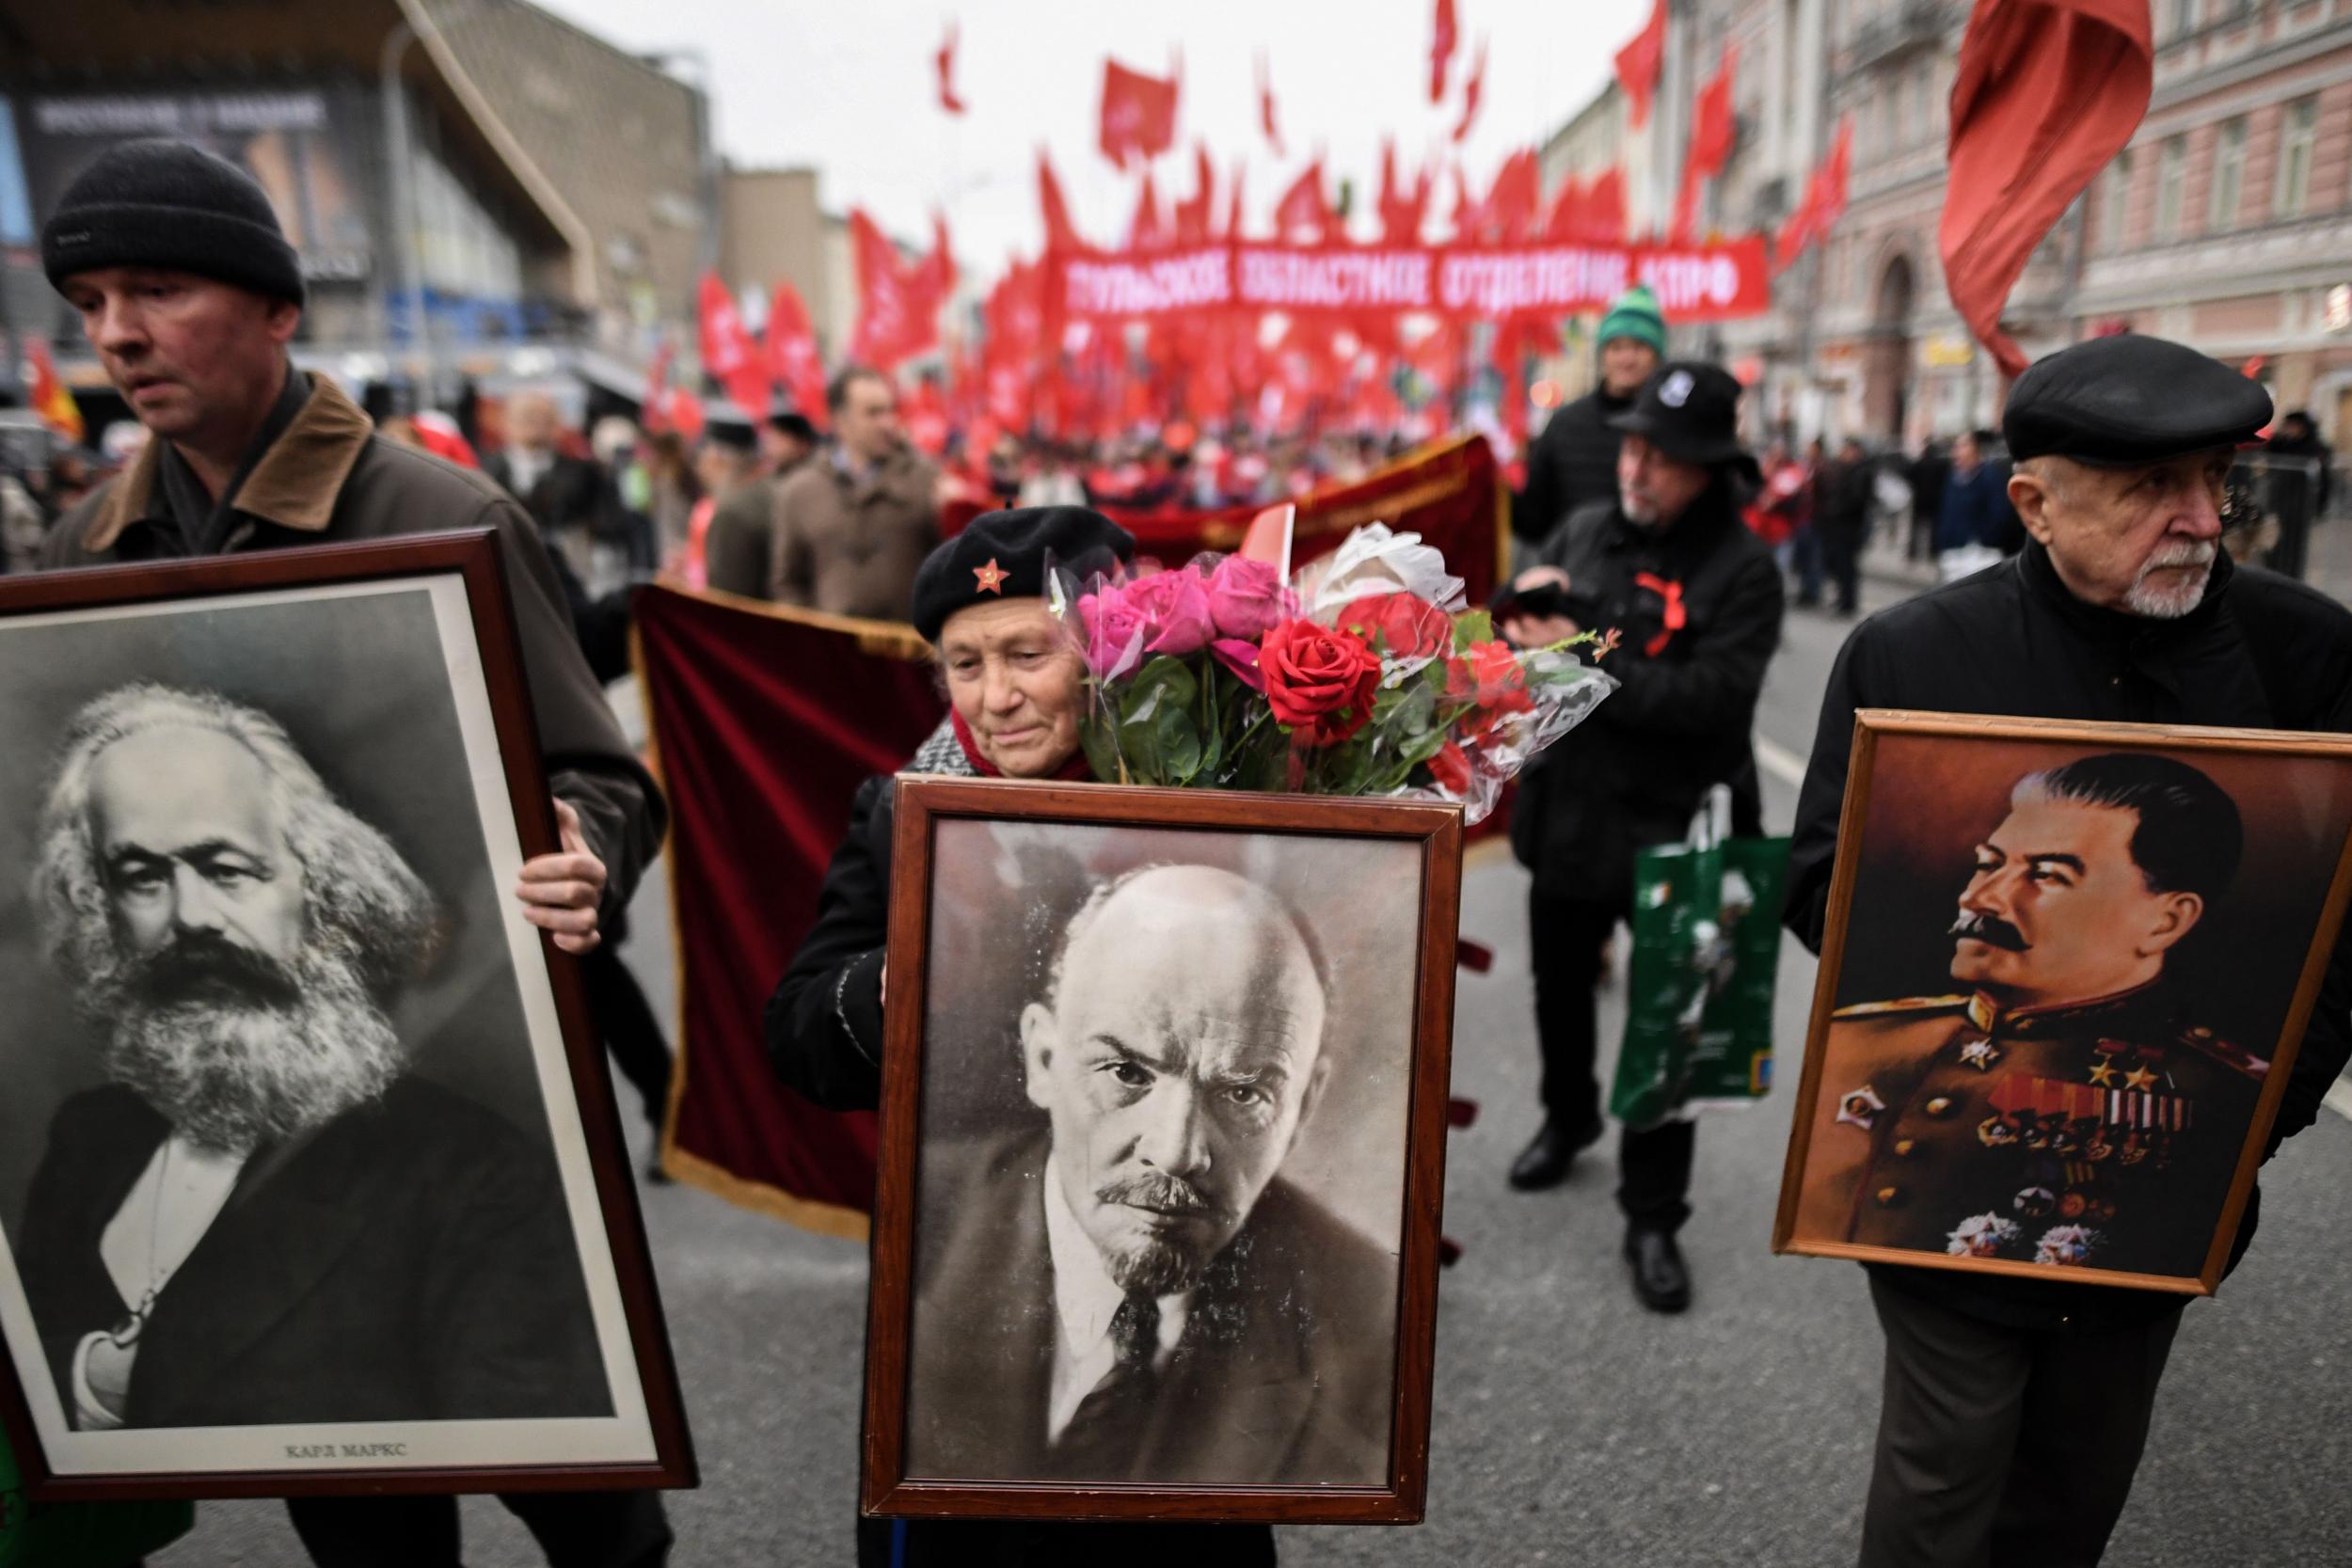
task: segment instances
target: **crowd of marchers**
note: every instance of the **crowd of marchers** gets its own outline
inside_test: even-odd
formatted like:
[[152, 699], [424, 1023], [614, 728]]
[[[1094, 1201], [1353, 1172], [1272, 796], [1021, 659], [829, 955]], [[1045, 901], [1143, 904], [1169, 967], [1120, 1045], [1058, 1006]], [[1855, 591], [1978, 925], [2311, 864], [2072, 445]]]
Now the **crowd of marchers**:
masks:
[[[294, 254], [249, 177], [192, 147], [151, 140], [102, 155], [45, 217], [43, 263], [150, 441], [78, 498], [52, 485], [30, 570], [201, 557], [489, 523], [507, 555], [564, 848], [525, 863], [514, 895], [566, 953], [609, 952], [614, 920], [660, 841], [664, 806], [603, 702], [589, 633], [620, 582], [666, 567], [713, 588], [911, 624], [936, 653], [951, 716], [907, 764], [923, 772], [1038, 780], [1088, 776], [1076, 732], [1085, 673], [1047, 603], [1048, 560], [1132, 560], [1134, 537], [1089, 501], [1112, 498], [1052, 452], [1053, 495], [985, 462], [984, 512], [943, 543], [939, 508], [973, 478], [928, 462], [905, 439], [888, 378], [850, 370], [832, 385], [824, 436], [796, 416], [684, 443], [622, 427], [567, 432], [555, 406], [517, 398], [488, 457], [427, 416], [367, 416], [331, 380], [296, 370], [287, 355], [306, 297]], [[1527, 871], [1541, 1116], [1508, 1179], [1520, 1191], [1553, 1187], [1608, 1131], [1595, 1074], [1604, 953], [1630, 911], [1635, 852], [1681, 840], [1703, 800], [1727, 786], [1740, 826], [1761, 819], [1751, 727], [1796, 573], [1796, 507], [1848, 609], [1857, 538], [1887, 468], [1852, 451], [1795, 478], [1741, 439], [1741, 385], [1722, 367], [1672, 354], [1671, 325], [1638, 293], [1601, 324], [1598, 391], [1560, 412], [1531, 451], [1519, 510], [1524, 560], [1493, 606], [1503, 635], [1527, 647], [1611, 627], [1616, 692], [1520, 790], [1510, 842]], [[1808, 946], [1821, 942], [1853, 713], [1863, 707], [2313, 731], [2352, 730], [2352, 611], [2222, 548], [2233, 453], [2273, 423], [2262, 388], [2181, 344], [2122, 336], [2077, 343], [2031, 368], [2010, 391], [1997, 459], [1974, 436], [1960, 444], [1934, 513], [1994, 559], [1855, 626], [1831, 675], [1796, 818], [1787, 927]], [[1877, 1265], [1867, 1288], [1885, 1338], [1883, 1404], [1858, 1555], [1866, 1568], [2096, 1563], [2128, 1497], [2185, 1301], [2178, 1294]], [[807, 938], [774, 987], [759, 1025], [781, 1085], [834, 1108], [874, 1108], [883, 1060], [894, 784], [885, 773], [858, 787]], [[1118, 1479], [1142, 1438], [1099, 1412], [1181, 1383], [1189, 1324], [1227, 1232], [1154, 1270], [1142, 1309], [1115, 1256], [1086, 1253], [1090, 1194], [1073, 1193], [1066, 1257], [1104, 1272], [1120, 1310], [1060, 1320], [1030, 1448], [1084, 1443], [1088, 1474]], [[809, 1560], [904, 1565], [1272, 1563], [1274, 1532], [1251, 1524], [859, 1520], [843, 1497], [840, 1538], [806, 1544]], [[1704, 1275], [1681, 1251], [1697, 1143], [1690, 1121], [1619, 1129], [1614, 1150], [1627, 1283], [1646, 1308], [1674, 1315], [1700, 1297]], [[314, 1562], [453, 1568], [460, 1557], [453, 1498], [374, 1496], [293, 1501], [292, 1519]], [[510, 1498], [555, 1568], [658, 1568], [672, 1549], [664, 1505], [652, 1494], [583, 1491]], [[2352, 961], [2337, 954], [2280, 1111], [2272, 1147], [2306, 1126], [2352, 1050]], [[96, 1416], [139, 1396], [135, 1356], [87, 1388]], [[1122, 961], [1111, 942], [1063, 934], [1073, 978]], [[1197, 877], [1120, 895], [1183, 902], [1233, 892]], [[1339, 449], [1367, 467], [1385, 441]]]

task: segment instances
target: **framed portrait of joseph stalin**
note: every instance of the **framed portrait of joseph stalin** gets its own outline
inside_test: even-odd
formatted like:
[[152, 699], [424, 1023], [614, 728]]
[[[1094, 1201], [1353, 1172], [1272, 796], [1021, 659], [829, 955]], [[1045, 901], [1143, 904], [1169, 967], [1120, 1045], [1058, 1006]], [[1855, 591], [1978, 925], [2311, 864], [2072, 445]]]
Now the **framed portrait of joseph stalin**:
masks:
[[2352, 877], [2352, 737], [1866, 711], [1859, 714], [1820, 974], [1775, 1232], [1776, 1250], [2211, 1294], [2222, 1275], [2298, 1043], [2333, 951]]
[[605, 1069], [568, 961], [547, 947], [510, 893], [525, 857], [554, 847], [553, 817], [496, 536], [478, 531], [390, 542], [48, 574], [0, 581], [0, 1410], [37, 1497], [210, 1497], [686, 1484], [692, 1462]]
[[1391, 1522], [1418, 1520], [1424, 1488], [1461, 823], [1457, 808], [1399, 802], [902, 776], [898, 782], [881, 1153], [869, 1330], [864, 1498], [868, 1513], [898, 1515]]

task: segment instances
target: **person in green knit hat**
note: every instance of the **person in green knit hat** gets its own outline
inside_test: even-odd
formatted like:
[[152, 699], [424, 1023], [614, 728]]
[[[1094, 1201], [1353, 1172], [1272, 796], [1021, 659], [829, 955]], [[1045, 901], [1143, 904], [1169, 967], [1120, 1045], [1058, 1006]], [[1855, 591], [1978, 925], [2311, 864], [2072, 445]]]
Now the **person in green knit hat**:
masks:
[[1666, 324], [1656, 297], [1647, 285], [1636, 285], [1619, 297], [1600, 322], [1597, 333], [1600, 380], [1592, 392], [1556, 411], [1530, 447], [1526, 485], [1513, 511], [1513, 532], [1529, 546], [1539, 545], [1569, 513], [1589, 502], [1616, 496], [1615, 464], [1621, 436], [1607, 421], [1629, 409], [1636, 395], [1666, 355]]

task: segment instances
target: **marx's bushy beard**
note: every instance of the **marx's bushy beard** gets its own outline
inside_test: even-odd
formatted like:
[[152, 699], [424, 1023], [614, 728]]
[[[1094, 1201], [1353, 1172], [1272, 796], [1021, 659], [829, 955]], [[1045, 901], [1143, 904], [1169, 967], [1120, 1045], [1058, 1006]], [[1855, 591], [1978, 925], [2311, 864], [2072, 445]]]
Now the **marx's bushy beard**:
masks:
[[90, 979], [84, 1004], [111, 1028], [106, 1062], [113, 1078], [138, 1092], [191, 1141], [208, 1149], [235, 1154], [322, 1125], [384, 1092], [406, 1066], [408, 1053], [362, 975], [358, 948], [346, 934], [312, 932], [290, 964], [213, 935], [185, 935], [153, 954], [131, 958]]

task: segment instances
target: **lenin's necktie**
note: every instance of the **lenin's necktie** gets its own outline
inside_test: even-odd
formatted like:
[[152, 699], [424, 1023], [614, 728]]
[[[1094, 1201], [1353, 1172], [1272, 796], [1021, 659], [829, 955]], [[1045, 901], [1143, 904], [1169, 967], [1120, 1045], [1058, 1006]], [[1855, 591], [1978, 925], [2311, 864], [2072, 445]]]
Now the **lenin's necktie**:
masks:
[[1160, 1311], [1155, 1297], [1137, 1291], [1125, 1295], [1112, 1319], [1108, 1331], [1116, 1357], [1111, 1368], [1083, 1400], [1053, 1449], [1057, 1468], [1073, 1478], [1125, 1480], [1136, 1456], [1158, 1380], [1152, 1364], [1157, 1346]]

